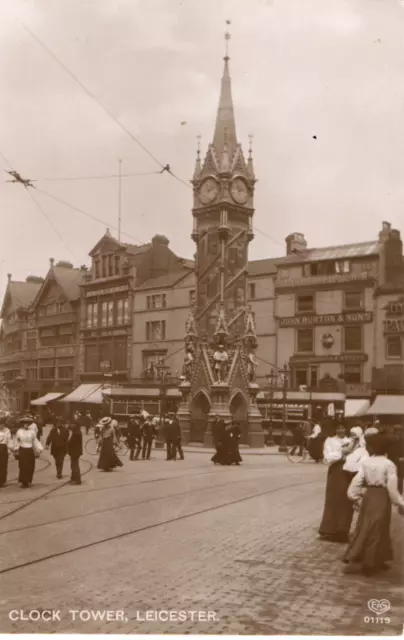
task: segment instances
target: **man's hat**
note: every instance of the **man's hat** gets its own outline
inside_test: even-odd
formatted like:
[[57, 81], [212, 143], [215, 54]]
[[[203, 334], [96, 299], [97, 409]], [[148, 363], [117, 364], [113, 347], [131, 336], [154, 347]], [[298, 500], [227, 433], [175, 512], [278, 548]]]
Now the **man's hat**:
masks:
[[111, 417], [106, 416], [101, 419], [99, 423], [101, 427], [102, 426], [106, 426], [110, 424], [112, 420]]

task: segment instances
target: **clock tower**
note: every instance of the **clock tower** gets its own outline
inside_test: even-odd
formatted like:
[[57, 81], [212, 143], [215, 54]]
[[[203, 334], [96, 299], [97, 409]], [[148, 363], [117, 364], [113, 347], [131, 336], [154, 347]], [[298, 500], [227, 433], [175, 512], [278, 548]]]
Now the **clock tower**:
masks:
[[[226, 51], [219, 103], [213, 139], [202, 162], [199, 144], [193, 180], [193, 226], [192, 237], [196, 245], [196, 303], [190, 314], [186, 330], [186, 357], [181, 388], [183, 399], [180, 414], [184, 436], [188, 440], [201, 439], [201, 434], [192, 434], [193, 413], [201, 398], [207, 415], [207, 424], [204, 435], [205, 444], [212, 444], [211, 421], [218, 415], [228, 420], [232, 418], [240, 424], [244, 442], [254, 446], [263, 445], [263, 433], [260, 426], [261, 418], [255, 402], [258, 386], [255, 381], [255, 357], [256, 341], [254, 317], [247, 300], [248, 245], [254, 237], [252, 228], [254, 190], [256, 181], [253, 168], [251, 141], [247, 160], [237, 139], [231, 87], [227, 46], [230, 35], [226, 33]], [[186, 418], [187, 406], [191, 425], [187, 434]]]

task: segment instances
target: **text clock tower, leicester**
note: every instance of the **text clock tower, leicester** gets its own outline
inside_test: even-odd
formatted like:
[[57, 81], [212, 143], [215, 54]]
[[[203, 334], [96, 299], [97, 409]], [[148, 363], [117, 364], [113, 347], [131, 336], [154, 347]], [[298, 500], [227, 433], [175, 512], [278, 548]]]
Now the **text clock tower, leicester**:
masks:
[[261, 417], [255, 401], [258, 387], [255, 381], [255, 359], [256, 339], [254, 318], [247, 301], [248, 244], [253, 238], [252, 221], [255, 178], [250, 148], [247, 162], [237, 140], [229, 70], [229, 58], [226, 51], [219, 104], [213, 141], [209, 146], [204, 162], [201, 162], [199, 148], [192, 183], [194, 192], [192, 237], [196, 244], [196, 304], [190, 314], [186, 329], [186, 354], [181, 389], [183, 397], [179, 415], [185, 440], [193, 439], [190, 427], [194, 406], [204, 394], [209, 423], [203, 439], [208, 446], [212, 442], [211, 423], [216, 415], [239, 422], [243, 441], [253, 446], [263, 445], [263, 433], [260, 425]]

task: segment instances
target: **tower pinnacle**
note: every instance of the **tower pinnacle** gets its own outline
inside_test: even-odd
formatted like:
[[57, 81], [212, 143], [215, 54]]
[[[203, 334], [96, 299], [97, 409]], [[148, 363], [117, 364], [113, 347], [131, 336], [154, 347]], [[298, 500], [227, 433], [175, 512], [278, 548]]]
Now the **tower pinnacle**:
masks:
[[[230, 38], [230, 33], [226, 30], [225, 37], [225, 41], [226, 45], [224, 61], [224, 69], [221, 84], [221, 90], [214, 134], [213, 143], [217, 157], [220, 158], [226, 143], [230, 160], [236, 148], [237, 141], [234, 112], [231, 89], [231, 83], [229, 67], [228, 45]], [[231, 24], [228, 19], [225, 24]]]

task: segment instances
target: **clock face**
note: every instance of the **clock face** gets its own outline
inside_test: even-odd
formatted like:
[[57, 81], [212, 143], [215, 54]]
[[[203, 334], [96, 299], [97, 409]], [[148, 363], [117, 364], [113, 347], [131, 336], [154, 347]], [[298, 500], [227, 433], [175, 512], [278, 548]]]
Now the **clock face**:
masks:
[[240, 178], [235, 178], [231, 184], [230, 190], [232, 198], [239, 204], [245, 204], [248, 199], [248, 189], [244, 181]]
[[212, 178], [207, 178], [203, 183], [200, 189], [199, 193], [200, 199], [204, 204], [208, 204], [214, 201], [218, 193], [219, 188], [217, 182]]

